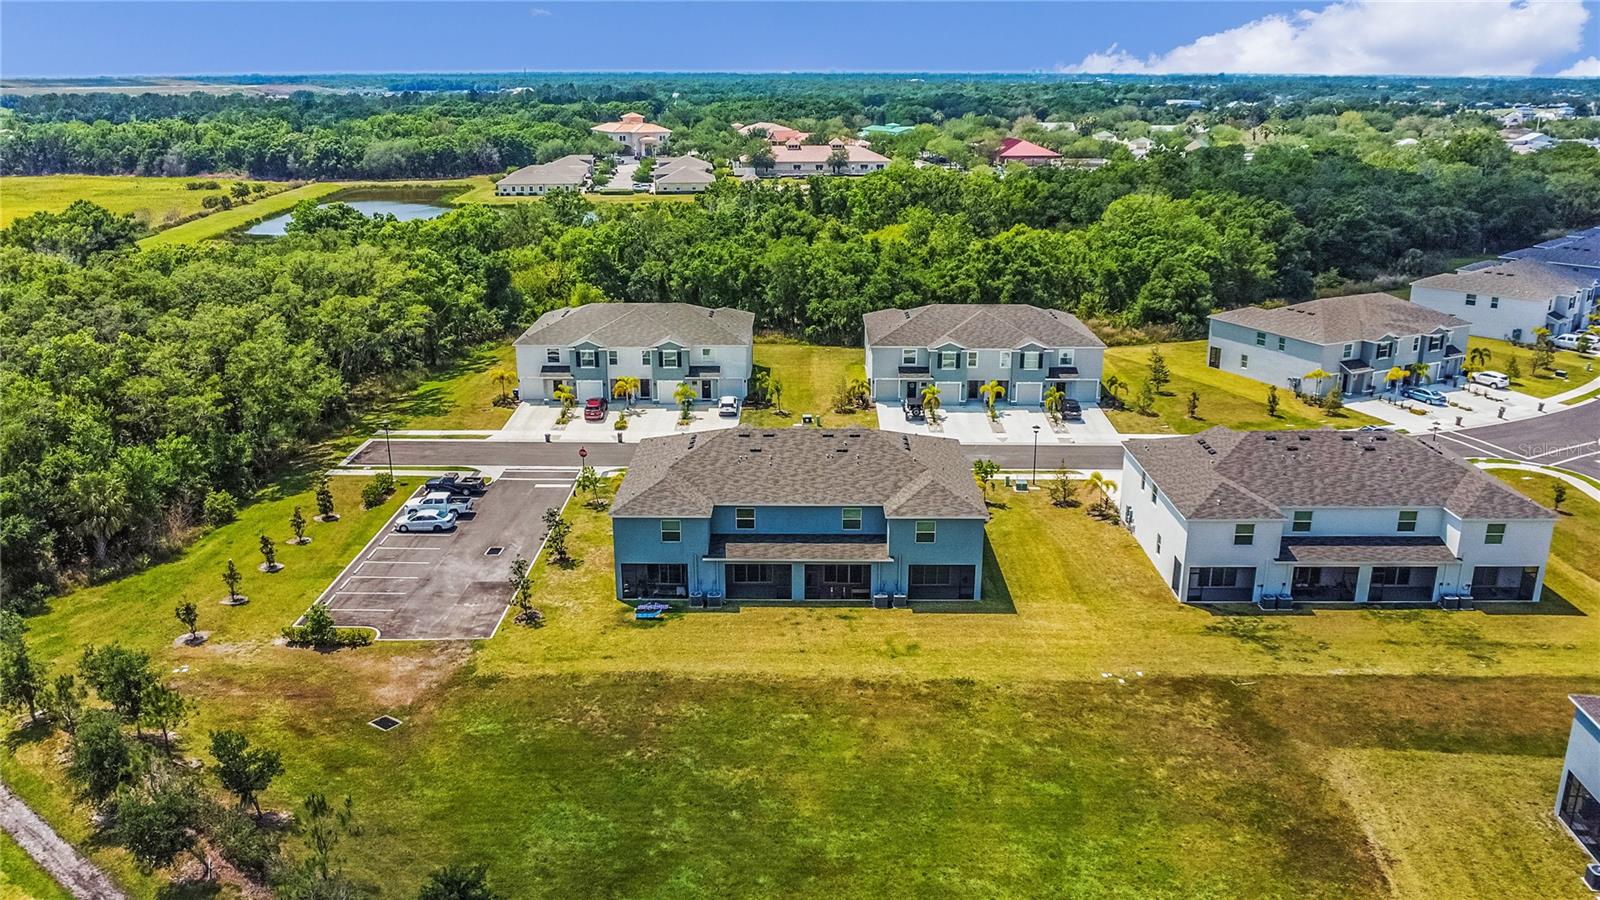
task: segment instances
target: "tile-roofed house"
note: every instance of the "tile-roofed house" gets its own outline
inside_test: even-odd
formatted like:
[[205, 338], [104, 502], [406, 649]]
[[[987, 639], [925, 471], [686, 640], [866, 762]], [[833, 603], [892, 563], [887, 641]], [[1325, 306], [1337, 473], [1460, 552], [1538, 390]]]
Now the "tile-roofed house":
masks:
[[1555, 817], [1592, 860], [1600, 861], [1600, 696], [1577, 694], [1568, 697], [1575, 707], [1568, 742], [1556, 795]]
[[878, 310], [864, 315], [866, 373], [875, 398], [881, 402], [897, 402], [905, 398], [916, 398], [928, 384], [939, 385], [941, 401], [947, 405], [979, 400], [978, 385], [999, 380], [1006, 389], [1004, 402], [1016, 405], [1040, 405], [1049, 386], [1060, 388], [1067, 397], [1084, 402], [1098, 401], [1098, 387], [1103, 365], [1104, 344], [1071, 313], [1023, 304], [931, 304], [912, 308]]
[[541, 195], [556, 189], [580, 190], [592, 174], [594, 163], [594, 156], [573, 154], [544, 164], [525, 166], [505, 176], [495, 186], [497, 195]]
[[1126, 441], [1121, 487], [1124, 518], [1140, 544], [1181, 600], [1257, 600], [1286, 593], [1301, 601], [1433, 601], [1450, 594], [1470, 595], [1474, 601], [1535, 600], [1539, 595], [1556, 515], [1493, 477], [1414, 438], [1394, 433], [1334, 431], [1240, 432], [1218, 427], [1191, 436]]
[[771, 122], [758, 122], [747, 125], [739, 125], [735, 127], [739, 134], [749, 137], [757, 132], [762, 133], [769, 142], [775, 144], [781, 144], [793, 141], [803, 141], [810, 137], [810, 132], [802, 132], [790, 127]]
[[1048, 165], [1061, 158], [1059, 153], [1024, 139], [1013, 137], [1008, 137], [1002, 140], [996, 155], [996, 161], [1001, 164], [1015, 162], [1030, 166]]
[[[885, 169], [891, 160], [858, 143], [849, 143], [836, 139], [828, 144], [814, 145], [803, 144], [796, 140], [772, 147], [773, 168], [761, 174], [775, 176], [791, 176], [818, 174], [862, 175]], [[845, 155], [845, 163], [836, 169], [829, 161], [837, 151]]]
[[[1470, 324], [1460, 318], [1381, 292], [1319, 299], [1275, 308], [1246, 307], [1213, 314], [1210, 318], [1207, 365], [1301, 393], [1326, 393], [1337, 386], [1345, 396], [1367, 396], [1388, 386], [1385, 375], [1395, 368], [1406, 370], [1405, 377], [1393, 384], [1397, 390], [1410, 385], [1451, 380], [1462, 373]], [[1307, 374], [1320, 370], [1333, 377], [1306, 379]]]
[[646, 122], [643, 114], [631, 112], [622, 115], [619, 121], [598, 124], [590, 128], [592, 132], [608, 136], [626, 149], [629, 154], [635, 156], [652, 156], [671, 133], [670, 129], [657, 124]]
[[1411, 299], [1414, 303], [1470, 321], [1472, 335], [1521, 342], [1531, 342], [1537, 329], [1547, 328], [1553, 336], [1586, 329], [1588, 316], [1596, 310], [1596, 295], [1600, 293], [1600, 268], [1585, 268], [1549, 262], [1530, 256], [1472, 264], [1454, 272], [1425, 277], [1412, 283]]
[[789, 428], [766, 430], [741, 427], [730, 430], [645, 439], [618, 491], [612, 509], [618, 599], [713, 596], [731, 599], [866, 600], [877, 594], [922, 599], [979, 599], [986, 506], [961, 445], [954, 440], [866, 429]]
[[525, 401], [551, 400], [558, 384], [571, 387], [580, 402], [591, 397], [611, 398], [617, 378], [634, 377], [640, 379], [640, 401], [669, 403], [678, 385], [687, 381], [703, 401], [726, 395], [745, 397], [752, 368], [753, 313], [729, 308], [713, 309], [678, 303], [596, 303], [552, 310], [541, 316], [515, 343], [521, 398]]

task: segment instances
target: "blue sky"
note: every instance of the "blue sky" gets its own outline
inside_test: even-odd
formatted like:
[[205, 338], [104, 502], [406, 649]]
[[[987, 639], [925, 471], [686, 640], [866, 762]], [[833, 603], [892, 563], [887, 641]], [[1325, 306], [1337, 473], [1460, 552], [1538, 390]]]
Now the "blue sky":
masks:
[[0, 76], [17, 77], [161, 74], [496, 71], [1053, 71], [1192, 72], [1236, 71], [1451, 74], [1600, 74], [1600, 18], [1594, 0], [1351, 0], [1298, 2], [760, 2], [386, 2], [15, 2], [0, 4]]

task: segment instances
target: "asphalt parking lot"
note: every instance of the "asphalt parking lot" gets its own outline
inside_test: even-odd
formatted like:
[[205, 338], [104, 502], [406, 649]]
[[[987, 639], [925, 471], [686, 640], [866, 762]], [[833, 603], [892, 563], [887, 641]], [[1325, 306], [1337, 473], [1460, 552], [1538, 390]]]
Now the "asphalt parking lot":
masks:
[[[512, 470], [492, 482], [484, 496], [477, 499], [475, 516], [461, 519], [453, 531], [437, 534], [395, 532], [396, 514], [319, 597], [339, 626], [373, 628], [380, 640], [455, 640], [491, 638], [506, 611], [510, 593], [508, 578], [510, 563], [519, 555], [532, 560], [539, 550], [544, 532], [542, 517], [548, 507], [560, 508], [571, 495], [576, 467]], [[492, 548], [501, 548], [494, 556], [487, 555]]]

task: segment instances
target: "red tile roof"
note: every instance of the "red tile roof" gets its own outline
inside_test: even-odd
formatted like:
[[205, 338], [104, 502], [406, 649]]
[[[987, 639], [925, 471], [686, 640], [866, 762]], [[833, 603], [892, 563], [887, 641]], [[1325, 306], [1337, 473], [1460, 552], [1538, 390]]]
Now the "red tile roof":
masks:
[[1016, 137], [1007, 137], [1001, 143], [997, 158], [1004, 160], [1043, 159], [1052, 159], [1059, 158], [1060, 154], [1034, 143]]

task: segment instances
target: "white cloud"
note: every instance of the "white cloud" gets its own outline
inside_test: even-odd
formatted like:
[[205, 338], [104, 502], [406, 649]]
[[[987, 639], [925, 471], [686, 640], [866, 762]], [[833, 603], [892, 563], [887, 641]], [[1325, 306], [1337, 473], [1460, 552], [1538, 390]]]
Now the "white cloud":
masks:
[[551, 11], [543, 8], [532, 8], [529, 10], [531, 17], [547, 17], [553, 15]]
[[[1270, 15], [1228, 30], [1208, 35], [1169, 51], [1140, 58], [1114, 45], [1061, 70], [1088, 73], [1248, 73], [1313, 74], [1528, 75], [1543, 63], [1559, 60], [1580, 49], [1589, 12], [1580, 0], [1341, 0], [1316, 10], [1304, 9], [1289, 15]], [[1573, 69], [1600, 63], [1591, 57]]]
[[1600, 57], [1590, 56], [1574, 63], [1557, 74], [1563, 77], [1600, 77]]

